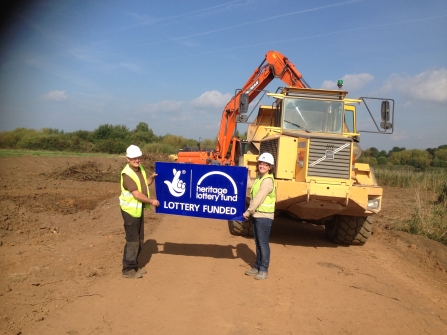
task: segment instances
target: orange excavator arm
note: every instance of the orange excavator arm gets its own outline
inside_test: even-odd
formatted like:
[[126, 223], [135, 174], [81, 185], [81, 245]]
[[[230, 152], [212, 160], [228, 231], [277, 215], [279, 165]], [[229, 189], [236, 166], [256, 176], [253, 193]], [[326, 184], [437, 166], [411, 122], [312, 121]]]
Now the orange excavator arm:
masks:
[[233, 145], [231, 154], [227, 156], [228, 151], [231, 143], [235, 143], [240, 140], [233, 137], [237, 122], [237, 116], [240, 114], [239, 107], [240, 98], [242, 94], [248, 94], [249, 99], [248, 104], [275, 78], [279, 78], [288, 86], [300, 88], [307, 88], [309, 87], [302, 77], [301, 73], [296, 69], [295, 65], [290, 62], [287, 57], [276, 51], [268, 51], [263, 61], [250, 77], [239, 92], [228, 102], [223, 111], [215, 150], [211, 152], [205, 152], [200, 150], [195, 152], [179, 152], [178, 157], [178, 162], [183, 162], [201, 164], [210, 164], [235, 165], [235, 145]]
[[[215, 155], [218, 160], [225, 160], [225, 156], [228, 150], [236, 127], [237, 117], [239, 114], [239, 101], [242, 94], [248, 94], [249, 99], [249, 103], [275, 78], [279, 78], [289, 86], [301, 88], [307, 88], [309, 87], [302, 77], [302, 74], [296, 69], [295, 65], [290, 62], [287, 57], [276, 51], [268, 51], [264, 60], [247, 81], [242, 88], [230, 101], [224, 108], [220, 125], [216, 147]], [[231, 166], [235, 162], [230, 162]]]

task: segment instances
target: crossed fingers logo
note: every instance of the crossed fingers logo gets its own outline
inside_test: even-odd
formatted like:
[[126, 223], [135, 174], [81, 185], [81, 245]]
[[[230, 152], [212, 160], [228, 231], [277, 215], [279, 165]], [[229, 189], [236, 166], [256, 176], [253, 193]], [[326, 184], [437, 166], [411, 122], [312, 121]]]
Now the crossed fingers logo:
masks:
[[180, 197], [184, 194], [186, 189], [186, 183], [179, 179], [182, 172], [183, 171], [179, 170], [173, 169], [173, 174], [174, 176], [172, 182], [167, 180], [163, 181], [168, 187], [170, 194], [175, 197]]

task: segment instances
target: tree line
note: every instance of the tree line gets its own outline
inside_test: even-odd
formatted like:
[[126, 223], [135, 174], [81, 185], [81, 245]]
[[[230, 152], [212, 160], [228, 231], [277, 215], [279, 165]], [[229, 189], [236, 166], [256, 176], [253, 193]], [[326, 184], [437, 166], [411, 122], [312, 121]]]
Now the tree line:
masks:
[[[96, 153], [123, 154], [128, 146], [131, 144], [139, 145], [143, 152], [156, 153], [164, 153], [168, 154], [177, 153], [180, 148], [197, 146], [197, 140], [187, 139], [181, 136], [169, 134], [162, 136], [156, 136], [146, 122], [140, 122], [133, 130], [124, 125], [118, 125], [104, 124], [92, 131], [80, 130], [72, 132], [65, 132], [62, 130], [50, 128], [45, 128], [38, 130], [23, 128], [18, 128], [12, 131], [8, 131], [0, 132], [0, 148], [38, 150]], [[215, 147], [216, 140], [205, 139], [201, 144], [202, 147], [213, 148]]]
[[405, 147], [394, 147], [388, 152], [384, 150], [379, 151], [377, 148], [373, 147], [362, 151], [362, 154], [356, 162], [363, 163], [367, 163], [371, 165], [380, 165], [384, 166], [389, 165], [402, 165], [411, 166], [418, 169], [425, 169], [431, 167], [438, 167], [447, 168], [447, 144], [434, 148], [428, 148], [424, 150], [416, 149], [407, 150]]
[[[23, 128], [18, 128], [14, 130], [0, 132], [0, 148], [75, 152], [94, 153], [123, 154], [129, 144], [139, 145], [143, 152], [172, 154], [177, 153], [179, 149], [187, 147], [197, 147], [197, 140], [171, 134], [156, 136], [146, 122], [140, 122], [133, 130], [124, 125], [118, 125], [104, 124], [92, 131], [80, 130], [72, 132], [65, 132], [59, 129], [45, 128], [38, 130]], [[362, 151], [362, 155], [356, 161], [360, 163], [367, 163], [371, 165], [401, 165], [412, 166], [418, 169], [424, 169], [430, 167], [440, 167], [447, 168], [447, 144], [434, 148], [429, 148], [424, 150], [414, 149], [408, 150], [403, 147], [395, 147], [389, 151], [382, 150], [372, 147]], [[202, 148], [214, 149], [216, 145], [217, 138], [213, 139], [204, 139], [200, 144]], [[242, 139], [246, 139], [246, 133], [237, 135]]]

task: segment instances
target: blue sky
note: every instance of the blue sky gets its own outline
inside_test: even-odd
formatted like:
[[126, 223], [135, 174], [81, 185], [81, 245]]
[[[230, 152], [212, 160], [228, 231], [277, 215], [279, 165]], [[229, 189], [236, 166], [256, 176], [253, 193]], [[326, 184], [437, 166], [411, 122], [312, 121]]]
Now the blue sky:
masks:
[[[55, 128], [68, 132], [78, 130], [93, 130], [102, 124], [125, 125], [131, 130], [140, 122], [146, 122], [156, 135], [175, 134], [190, 138], [214, 138], [217, 134], [223, 108], [237, 89], [241, 87], [270, 50], [280, 51], [297, 67], [311, 87], [337, 89], [336, 81], [342, 78], [350, 97], [371, 96], [395, 99], [395, 129], [392, 135], [362, 134], [360, 145], [365, 149], [372, 146], [387, 150], [395, 146], [422, 149], [447, 144], [447, 0], [366, 0], [362, 1], [290, 0], [244, 0], [222, 1], [205, 0], [123, 1], [107, 0], [77, 1], [47, 0], [22, 2], [14, 8], [0, 7], [10, 18], [2, 23], [0, 58], [0, 131], [12, 130], [18, 127], [38, 129]], [[267, 88], [271, 92], [285, 84], [276, 78]]]

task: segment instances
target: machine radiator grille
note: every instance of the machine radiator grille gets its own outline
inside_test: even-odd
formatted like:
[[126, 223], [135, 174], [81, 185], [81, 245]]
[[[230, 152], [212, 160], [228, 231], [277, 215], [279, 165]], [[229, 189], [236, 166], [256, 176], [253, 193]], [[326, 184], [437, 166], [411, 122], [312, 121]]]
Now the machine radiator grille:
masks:
[[323, 177], [332, 178], [349, 179], [350, 175], [351, 147], [352, 143], [350, 140], [343, 139], [311, 138], [310, 141], [309, 157], [308, 162], [308, 176]]

